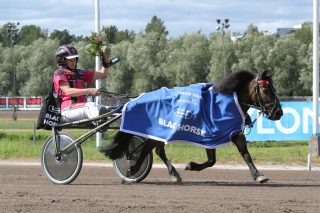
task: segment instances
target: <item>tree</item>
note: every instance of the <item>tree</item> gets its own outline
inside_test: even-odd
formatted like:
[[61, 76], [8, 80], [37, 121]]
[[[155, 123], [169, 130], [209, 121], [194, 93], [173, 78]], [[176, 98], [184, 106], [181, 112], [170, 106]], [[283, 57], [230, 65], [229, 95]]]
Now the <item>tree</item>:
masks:
[[128, 30], [123, 31], [119, 31], [116, 26], [111, 25], [110, 27], [103, 27], [101, 31], [102, 32], [106, 35], [108, 43], [112, 44], [116, 44], [122, 41], [129, 41], [133, 42], [134, 38], [135, 38], [135, 34], [133, 31], [129, 32]]
[[273, 48], [276, 41], [276, 37], [269, 35], [265, 36], [261, 34], [252, 34], [252, 35], [244, 38], [244, 39], [236, 41], [237, 51], [236, 49], [236, 54], [238, 62], [233, 65], [232, 69], [235, 70], [245, 69], [254, 72], [260, 72], [268, 69], [272, 69], [272, 67], [267, 59], [269, 52]]
[[46, 39], [38, 39], [31, 44], [27, 47], [21, 47], [20, 54], [23, 55], [22, 59], [17, 65], [17, 77], [19, 84], [19, 94], [28, 96], [39, 95], [47, 95], [50, 90], [52, 85], [52, 81], [53, 73], [58, 67], [56, 63], [55, 54], [56, 49], [59, 44], [56, 40]]
[[228, 74], [232, 72], [232, 66], [235, 62], [236, 64], [237, 59], [235, 51], [235, 47], [232, 41], [229, 36], [225, 36], [221, 37], [220, 33], [214, 33], [211, 38], [210, 41], [209, 49], [210, 59], [210, 69], [209, 73], [207, 77], [207, 80], [211, 82], [215, 82], [223, 78], [224, 77]]
[[117, 32], [117, 36], [116, 43], [118, 43], [124, 41], [128, 41], [133, 42], [135, 38], [136, 34], [135, 35], [134, 31], [124, 30], [125, 31], [121, 31]]
[[76, 37], [74, 35], [70, 35], [68, 30], [66, 29], [62, 31], [56, 30], [55, 30], [50, 34], [49, 38], [53, 40], [56, 39], [59, 43], [59, 45], [68, 44], [70, 44], [76, 41]]
[[145, 32], [148, 33], [152, 32], [157, 33], [160, 35], [161, 34], [165, 36], [169, 35], [168, 34], [168, 30], [167, 32], [165, 25], [164, 27], [164, 22], [159, 18], [157, 16], [153, 16], [151, 22], [147, 24], [146, 29], [145, 27]]
[[292, 34], [288, 36], [279, 37], [275, 44], [273, 49], [270, 50], [268, 57], [268, 64], [273, 67], [276, 72], [275, 76], [273, 78], [275, 82], [278, 96], [286, 96], [301, 95], [303, 91], [302, 89], [301, 83], [297, 81], [300, 76], [300, 69], [301, 65], [299, 63], [298, 56], [299, 50], [301, 43], [293, 38]]
[[[7, 22], [9, 23], [4, 24], [0, 30], [0, 42], [1, 42], [3, 47], [12, 47], [10, 46], [17, 44], [19, 41], [18, 26], [19, 22], [18, 24]], [[10, 29], [16, 32], [14, 33], [9, 31], [9, 29]]]
[[94, 68], [95, 66], [95, 57], [90, 56], [86, 50], [88, 45], [89, 45], [88, 43], [84, 41], [79, 41], [81, 42], [74, 43], [74, 45], [78, 52], [79, 56], [78, 65], [77, 63], [77, 68], [81, 69], [85, 69]]
[[120, 58], [120, 63], [117, 64], [109, 68], [109, 72], [107, 80], [105, 87], [110, 91], [119, 93], [128, 94], [132, 93], [132, 89], [134, 74], [134, 70], [130, 65], [128, 59], [128, 53], [129, 49], [132, 44], [131, 42], [127, 41], [124, 41], [112, 46], [112, 54]]
[[128, 53], [128, 61], [130, 66], [134, 71], [133, 87], [133, 92], [137, 93], [144, 92], [156, 89], [167, 84], [167, 80], [166, 77], [162, 71], [162, 66], [165, 66], [166, 58], [165, 51], [167, 43], [165, 36], [154, 32], [144, 34], [136, 38], [133, 44], [129, 46]]
[[264, 35], [258, 32], [258, 29], [252, 25], [249, 25], [247, 30], [249, 33], [242, 39], [238, 39], [235, 43], [235, 51], [237, 62], [232, 65], [232, 70], [239, 70], [243, 69], [252, 71], [253, 72], [260, 72], [269, 69], [273, 69], [272, 65], [268, 62], [267, 58], [277, 39], [277, 37], [272, 35]]
[[175, 39], [169, 43], [169, 51], [165, 54], [168, 55], [166, 65], [163, 71], [171, 85], [169, 86], [180, 86], [192, 84], [206, 81], [206, 77], [209, 70], [209, 51], [208, 47], [209, 42], [206, 36], [199, 33], [193, 33], [189, 35], [186, 34], [177, 39]]
[[309, 45], [311, 42], [312, 44], [312, 23], [310, 22], [306, 22], [302, 24], [302, 28], [297, 30], [294, 35], [295, 39], [297, 39], [298, 40], [304, 44]]
[[11, 88], [12, 81], [12, 77], [11, 72], [10, 72], [12, 68], [12, 64], [10, 59], [11, 53], [9, 48], [2, 48], [1, 46], [0, 51], [0, 96], [4, 96], [11, 95], [12, 87]]
[[19, 44], [24, 45], [29, 45], [34, 41], [40, 38], [45, 38], [47, 37], [47, 33], [45, 30], [41, 30], [41, 28], [34, 25], [26, 25], [20, 28], [22, 29], [19, 32], [20, 41]]
[[268, 35], [266, 36], [259, 35], [254, 37], [253, 44], [251, 51], [251, 56], [253, 63], [253, 67], [252, 71], [261, 72], [265, 70], [269, 70], [272, 69], [271, 64], [269, 64], [267, 59], [270, 52], [272, 48], [273, 48], [276, 41], [276, 37]]
[[116, 26], [113, 25], [109, 27], [103, 27], [101, 31], [104, 32], [107, 38], [108, 43], [113, 44], [117, 43], [117, 34], [118, 30]]
[[246, 30], [246, 34], [245, 32], [246, 36], [248, 36], [261, 35], [263, 34], [259, 32], [258, 27], [255, 26], [251, 23], [250, 23], [247, 28]]
[[302, 83], [301, 91], [305, 91], [300, 94], [306, 96], [311, 96], [312, 94], [313, 76], [312, 78], [313, 72], [313, 48], [312, 43], [307, 44], [302, 44], [299, 49], [298, 52], [298, 57], [299, 63], [301, 66], [300, 76], [298, 80]]

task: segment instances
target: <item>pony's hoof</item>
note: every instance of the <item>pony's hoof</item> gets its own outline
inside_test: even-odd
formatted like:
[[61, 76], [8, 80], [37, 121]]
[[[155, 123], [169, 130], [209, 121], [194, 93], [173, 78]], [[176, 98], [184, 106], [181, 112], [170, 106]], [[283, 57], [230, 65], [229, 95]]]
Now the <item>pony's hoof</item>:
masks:
[[177, 183], [181, 183], [182, 181], [182, 177], [181, 179], [180, 175], [174, 176], [172, 174], [171, 179], [171, 181]]
[[186, 165], [185, 170], [193, 171], [196, 164], [197, 163], [191, 162], [190, 163]]
[[267, 182], [269, 179], [265, 176], [261, 175], [263, 176], [260, 176], [256, 178], [256, 182], [261, 183], [261, 184]]
[[187, 166], [186, 164], [185, 170], [187, 170], [191, 171], [192, 169], [191, 165], [189, 163]]

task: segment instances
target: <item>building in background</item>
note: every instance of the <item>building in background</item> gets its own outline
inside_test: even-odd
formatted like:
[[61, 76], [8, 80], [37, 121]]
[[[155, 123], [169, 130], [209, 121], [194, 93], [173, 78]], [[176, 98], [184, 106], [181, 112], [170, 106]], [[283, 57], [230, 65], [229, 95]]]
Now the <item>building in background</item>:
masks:
[[302, 25], [301, 24], [299, 25], [294, 25], [293, 27], [289, 28], [277, 28], [277, 33], [276, 31], [277, 36], [281, 36], [279, 37], [296, 32], [296, 30], [301, 29]]

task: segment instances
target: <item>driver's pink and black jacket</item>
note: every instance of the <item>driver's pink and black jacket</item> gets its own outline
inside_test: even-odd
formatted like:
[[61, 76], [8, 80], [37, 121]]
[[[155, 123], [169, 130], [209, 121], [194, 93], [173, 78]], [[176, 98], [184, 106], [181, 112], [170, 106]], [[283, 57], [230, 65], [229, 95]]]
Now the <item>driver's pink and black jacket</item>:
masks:
[[[87, 70], [83, 70], [77, 69], [73, 71], [60, 67], [62, 68], [60, 68], [54, 72], [53, 80], [54, 86], [54, 90], [56, 94], [59, 94], [59, 83], [63, 82], [67, 82], [71, 88], [78, 88], [80, 89], [85, 88], [85, 83], [93, 83], [94, 71], [89, 69]], [[61, 97], [61, 110], [74, 104], [78, 104], [85, 103], [87, 102], [86, 97], [87, 96], [83, 95], [76, 97], [71, 97], [67, 95], [61, 90], [60, 89]]]

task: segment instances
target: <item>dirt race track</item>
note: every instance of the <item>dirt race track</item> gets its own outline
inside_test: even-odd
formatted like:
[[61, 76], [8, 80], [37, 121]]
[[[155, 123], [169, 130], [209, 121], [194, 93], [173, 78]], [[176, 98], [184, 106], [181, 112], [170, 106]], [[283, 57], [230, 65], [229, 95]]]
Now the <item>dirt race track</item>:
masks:
[[166, 169], [153, 168], [150, 174], [141, 184], [122, 184], [111, 168], [103, 167], [84, 166], [78, 178], [71, 185], [56, 185], [50, 182], [43, 174], [40, 166], [11, 166], [0, 165], [0, 212], [264, 212], [320, 212], [320, 171], [277, 171], [267, 170], [262, 172], [271, 179], [263, 185], [254, 183], [250, 178], [248, 170], [234, 170], [210, 169], [200, 172], [191, 172], [178, 169], [183, 179], [183, 184], [174, 184], [170, 182]]
[[[209, 212], [233, 212], [274, 213], [278, 212], [289, 213], [297, 212], [316, 213], [320, 212], [320, 171], [290, 171], [260, 170], [271, 180], [263, 185], [252, 182], [248, 169], [242, 170], [208, 169], [201, 172], [191, 172], [178, 169], [183, 179], [182, 184], [175, 184], [170, 182], [166, 169], [153, 168], [151, 172], [143, 182], [138, 184], [123, 184], [110, 167], [84, 166], [78, 178], [71, 185], [56, 185], [50, 182], [43, 174], [40, 165], [24, 166], [0, 164], [0, 213], [7, 212], [47, 212], [66, 212], [70, 213], [77, 212], [108, 212], [112, 213], [119, 212], [188, 212], [192, 213]], [[38, 112], [18, 112], [18, 119], [33, 119], [37, 117]], [[11, 112], [1, 112], [0, 118], [10, 118]]]

